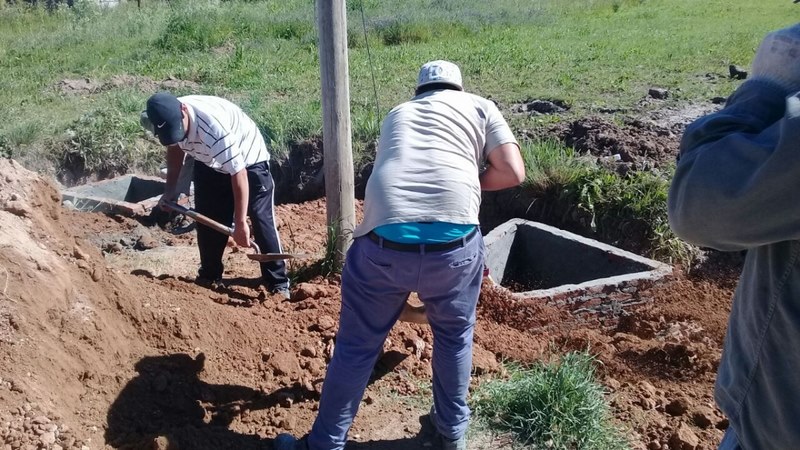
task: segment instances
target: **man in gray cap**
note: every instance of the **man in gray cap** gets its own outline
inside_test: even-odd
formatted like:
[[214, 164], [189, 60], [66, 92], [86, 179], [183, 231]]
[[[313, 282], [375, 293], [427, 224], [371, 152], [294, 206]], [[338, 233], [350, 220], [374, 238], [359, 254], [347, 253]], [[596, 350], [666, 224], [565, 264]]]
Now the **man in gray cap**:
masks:
[[299, 441], [287, 434], [278, 435], [273, 446], [278, 450], [341, 450], [372, 371], [388, 333], [400, 315], [410, 292], [416, 292], [422, 301], [434, 335], [432, 367], [434, 404], [430, 416], [444, 450], [465, 450], [470, 411], [466, 399], [471, 374], [473, 333], [484, 266], [484, 249], [478, 218], [482, 190], [498, 190], [518, 185], [524, 180], [524, 166], [517, 142], [504, 118], [492, 101], [464, 92], [460, 70], [454, 63], [439, 60], [426, 63], [420, 70], [415, 97], [391, 110], [383, 122], [373, 171], [367, 185], [363, 220], [354, 232], [354, 241], [348, 252], [342, 276], [342, 305], [336, 346], [325, 380], [317, 418], [309, 435]]
[[[274, 183], [269, 170], [269, 153], [257, 125], [236, 105], [220, 97], [193, 95], [178, 98], [171, 94], [162, 92], [149, 97], [142, 120], [167, 149], [167, 183], [162, 200], [174, 201], [179, 193], [176, 187], [185, 156], [194, 165], [195, 207], [198, 212], [222, 224], [233, 224], [233, 238], [238, 245], [248, 247], [251, 237], [251, 229], [247, 219], [249, 215], [252, 226], [252, 236], [263, 252], [281, 253], [282, 249], [274, 218]], [[208, 227], [197, 223], [197, 237], [201, 263], [198, 276], [198, 283], [214, 286], [221, 285], [223, 270], [222, 260], [228, 237]], [[289, 298], [289, 282], [284, 261], [261, 262], [263, 284], [272, 292]]]

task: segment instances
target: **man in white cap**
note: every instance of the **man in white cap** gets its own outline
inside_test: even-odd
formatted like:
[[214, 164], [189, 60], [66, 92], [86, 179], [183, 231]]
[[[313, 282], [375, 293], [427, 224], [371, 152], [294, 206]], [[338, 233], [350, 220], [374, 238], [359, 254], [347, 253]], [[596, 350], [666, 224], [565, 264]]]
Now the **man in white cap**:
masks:
[[751, 68], [752, 75], [729, 98], [724, 109], [697, 120], [687, 128], [682, 140], [680, 155], [668, 197], [669, 221], [677, 235], [695, 244], [724, 251], [747, 251], [746, 260], [733, 301], [715, 388], [716, 401], [731, 423], [719, 448], [723, 450], [800, 448], [800, 353], [796, 352], [800, 336], [800, 153], [800, 23], [766, 35], [756, 53]]
[[309, 435], [299, 440], [287, 434], [278, 435], [273, 446], [278, 450], [339, 450], [345, 447], [347, 434], [388, 333], [400, 315], [410, 292], [416, 292], [424, 305], [434, 335], [432, 367], [434, 404], [430, 415], [444, 450], [465, 450], [470, 411], [466, 403], [472, 362], [472, 344], [476, 310], [484, 268], [484, 249], [478, 218], [482, 190], [498, 190], [516, 186], [524, 180], [524, 165], [516, 139], [493, 101], [464, 92], [460, 70], [454, 63], [439, 60], [425, 63], [419, 73], [415, 97], [391, 110], [383, 122], [373, 171], [367, 185], [363, 221], [354, 232], [354, 241], [347, 255], [342, 276], [342, 304], [336, 347], [325, 378], [318, 416]]

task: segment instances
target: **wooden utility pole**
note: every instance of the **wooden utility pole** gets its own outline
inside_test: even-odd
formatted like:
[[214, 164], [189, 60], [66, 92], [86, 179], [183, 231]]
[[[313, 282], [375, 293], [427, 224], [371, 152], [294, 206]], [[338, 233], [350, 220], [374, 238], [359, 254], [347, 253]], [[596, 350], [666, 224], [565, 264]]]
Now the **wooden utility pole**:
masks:
[[324, 167], [328, 228], [334, 232], [329, 233], [329, 239], [334, 239], [333, 243], [336, 252], [334, 264], [337, 271], [343, 266], [345, 254], [352, 241], [352, 232], [355, 227], [355, 210], [351, 126], [349, 104], [349, 87], [346, 10], [345, 0], [316, 0], [317, 7], [322, 96]]

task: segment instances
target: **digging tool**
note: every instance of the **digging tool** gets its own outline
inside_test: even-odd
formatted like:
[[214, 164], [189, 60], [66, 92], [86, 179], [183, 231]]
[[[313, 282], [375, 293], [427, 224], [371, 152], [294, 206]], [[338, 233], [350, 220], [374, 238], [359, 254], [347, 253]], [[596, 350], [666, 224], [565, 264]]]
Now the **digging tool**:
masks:
[[[231, 237], [233, 236], [233, 230], [232, 228], [219, 223], [204, 215], [171, 201], [163, 201], [162, 204], [168, 208], [192, 218], [196, 221], [205, 225], [221, 233]], [[284, 260], [298, 258], [306, 258], [310, 256], [305, 254], [273, 253], [262, 253], [259, 247], [255, 241], [251, 239], [250, 246], [255, 252], [251, 254], [246, 254], [249, 259], [259, 262], [263, 262], [279, 260]]]
[[[426, 315], [426, 309], [424, 305], [413, 304], [407, 300], [401, 313], [398, 319], [401, 322], [421, 324], [430, 324]], [[492, 284], [496, 284], [490, 274], [489, 268], [484, 266], [483, 277], [488, 280]]]

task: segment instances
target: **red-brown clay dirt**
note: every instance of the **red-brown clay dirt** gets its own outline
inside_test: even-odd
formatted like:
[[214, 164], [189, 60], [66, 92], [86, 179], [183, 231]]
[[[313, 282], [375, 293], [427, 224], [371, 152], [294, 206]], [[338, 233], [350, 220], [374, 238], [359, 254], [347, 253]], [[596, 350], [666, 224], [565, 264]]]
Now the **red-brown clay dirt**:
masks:
[[[277, 432], [304, 434], [312, 424], [326, 365], [334, 348], [340, 293], [339, 280], [314, 276], [325, 248], [325, 206], [323, 201], [278, 206], [279, 230], [287, 250], [314, 254], [316, 258], [291, 263], [300, 278], [289, 301], [268, 295], [257, 286], [257, 266], [234, 249], [226, 253], [226, 288], [210, 291], [191, 282], [198, 264], [193, 233], [174, 235], [129, 218], [62, 210], [56, 187], [11, 160], [0, 160], [0, 449], [268, 449]], [[514, 314], [514, 303], [502, 288], [484, 286], [475, 340], [475, 384], [502, 371], [500, 360], [531, 362], [568, 350], [589, 350], [597, 356], [600, 381], [605, 384], [615, 415], [628, 430], [633, 449], [714, 449], [727, 423], [713, 404], [712, 387], [732, 296], [731, 277], [695, 279], [678, 274], [675, 279], [641, 294], [654, 299], [622, 320], [617, 330], [578, 329], [560, 311], [545, 307], [533, 317]], [[426, 325], [399, 323], [390, 334], [350, 436], [352, 449], [429, 449], [431, 434], [427, 421], [432, 334]], [[473, 441], [470, 448], [511, 448], [490, 437]]]

